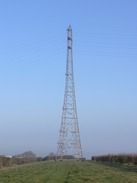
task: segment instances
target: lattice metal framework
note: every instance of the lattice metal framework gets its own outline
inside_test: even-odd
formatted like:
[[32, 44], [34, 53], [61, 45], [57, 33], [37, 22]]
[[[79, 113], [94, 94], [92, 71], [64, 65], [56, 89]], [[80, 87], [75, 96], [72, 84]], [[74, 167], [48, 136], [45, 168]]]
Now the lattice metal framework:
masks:
[[73, 65], [72, 46], [72, 29], [70, 25], [69, 26], [67, 30], [67, 54], [66, 73], [66, 78], [65, 85], [64, 100], [62, 114], [61, 125], [60, 129], [58, 145], [57, 150], [57, 156], [61, 157], [61, 158], [66, 155], [71, 155], [78, 159], [83, 157], [81, 144], [79, 130], [77, 112], [76, 106], [75, 91], [74, 84]]

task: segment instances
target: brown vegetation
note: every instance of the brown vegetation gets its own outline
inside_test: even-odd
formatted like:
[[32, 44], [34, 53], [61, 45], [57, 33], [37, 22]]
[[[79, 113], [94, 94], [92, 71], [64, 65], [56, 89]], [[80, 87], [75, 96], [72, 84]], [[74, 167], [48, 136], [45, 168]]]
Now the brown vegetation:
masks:
[[37, 158], [17, 158], [15, 157], [11, 158], [3, 156], [0, 156], [0, 170], [1, 168], [10, 167], [16, 165], [27, 164], [25, 163], [30, 163], [35, 162], [40, 160], [38, 159], [37, 161]]
[[128, 164], [137, 165], [137, 154], [122, 154], [114, 155], [108, 154], [110, 155], [95, 156], [92, 157], [92, 161], [104, 162], [115, 163]]

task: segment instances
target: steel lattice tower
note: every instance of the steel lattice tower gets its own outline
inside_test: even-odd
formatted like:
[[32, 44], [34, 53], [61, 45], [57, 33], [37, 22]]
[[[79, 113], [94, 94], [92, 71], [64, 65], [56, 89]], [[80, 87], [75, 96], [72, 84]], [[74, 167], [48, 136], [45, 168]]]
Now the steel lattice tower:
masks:
[[69, 24], [69, 28], [67, 30], [67, 54], [66, 73], [66, 78], [65, 85], [64, 100], [62, 114], [61, 125], [60, 129], [58, 145], [57, 150], [57, 156], [61, 157], [61, 159], [66, 155], [71, 155], [78, 159], [83, 157], [81, 145], [79, 130], [77, 112], [76, 105], [75, 92], [74, 83], [73, 66], [72, 47], [72, 29], [70, 25]]

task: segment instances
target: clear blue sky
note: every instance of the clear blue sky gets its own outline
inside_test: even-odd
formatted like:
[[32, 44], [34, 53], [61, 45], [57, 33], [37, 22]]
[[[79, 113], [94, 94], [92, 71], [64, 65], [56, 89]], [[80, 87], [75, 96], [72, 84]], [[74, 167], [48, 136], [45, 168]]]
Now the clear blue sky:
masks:
[[67, 50], [66, 45], [67, 27], [71, 24], [73, 32], [73, 52], [75, 83], [76, 98], [82, 147], [84, 156], [90, 158], [91, 155], [114, 153], [137, 153], [137, 146], [136, 142], [137, 138], [137, 0], [85, 0], [45, 0], [11, 0], [1, 0], [0, 3], [0, 154], [12, 155], [31, 150], [38, 155], [44, 156], [51, 152], [56, 152], [58, 138], [61, 119], [65, 81], [66, 52]]

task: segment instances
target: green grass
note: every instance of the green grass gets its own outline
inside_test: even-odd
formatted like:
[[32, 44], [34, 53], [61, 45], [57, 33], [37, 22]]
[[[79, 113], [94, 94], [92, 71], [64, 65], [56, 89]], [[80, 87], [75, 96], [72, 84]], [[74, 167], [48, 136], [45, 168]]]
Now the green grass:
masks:
[[31, 164], [27, 165], [19, 166], [14, 167], [1, 170], [0, 171], [0, 183], [53, 183], [106, 183], [137, 183], [137, 166], [131, 166], [111, 164], [106, 164], [96, 163], [85, 161], [86, 162], [77, 161], [73, 161], [69, 160], [71, 161], [51, 161], [36, 163]]

